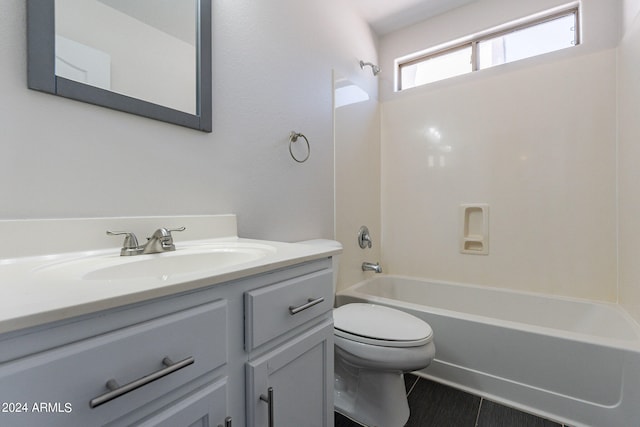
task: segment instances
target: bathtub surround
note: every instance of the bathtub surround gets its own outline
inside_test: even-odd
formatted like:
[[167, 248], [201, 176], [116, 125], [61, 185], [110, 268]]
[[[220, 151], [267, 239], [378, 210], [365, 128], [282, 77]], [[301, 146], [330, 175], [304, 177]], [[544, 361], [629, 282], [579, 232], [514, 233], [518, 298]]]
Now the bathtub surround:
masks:
[[640, 170], [638, 166], [640, 159], [640, 123], [638, 119], [640, 115], [640, 53], [640, 0], [625, 0], [625, 31], [618, 50], [618, 84], [619, 172], [619, 284], [620, 302], [640, 323], [640, 263], [638, 263], [638, 242], [640, 238], [640, 192], [638, 188], [640, 181]]
[[[344, 111], [336, 110], [336, 237], [345, 247], [342, 265], [339, 290], [368, 277], [357, 269], [367, 257], [352, 242], [354, 232], [379, 200], [381, 248], [380, 261], [384, 272], [621, 303], [640, 321], [640, 275], [632, 247], [640, 234], [633, 220], [640, 214], [632, 184], [638, 181], [632, 166], [640, 156], [633, 144], [638, 98], [633, 65], [638, 43], [633, 41], [634, 16], [640, 9], [639, 0], [582, 1], [584, 42], [577, 47], [394, 94], [393, 58], [567, 3], [559, 0], [545, 0], [540, 2], [485, 0], [474, 2], [410, 27], [380, 37], [380, 140], [370, 131], [366, 140], [356, 140], [340, 127], [340, 122], [363, 124], [363, 120], [350, 120]], [[459, 205], [477, 201], [491, 205], [489, 255], [473, 257], [459, 252]], [[355, 184], [367, 181], [380, 187], [381, 195], [357, 193]], [[380, 143], [381, 155], [377, 160], [370, 152]], [[630, 91], [624, 106], [619, 93]], [[376, 160], [380, 162], [380, 176], [374, 174]], [[366, 153], [366, 162], [356, 163], [361, 153]], [[620, 155], [617, 147], [618, 125], [621, 139]], [[620, 42], [622, 22], [627, 36]], [[349, 204], [349, 197], [358, 197], [358, 204]], [[623, 66], [619, 51], [630, 64]], [[352, 109], [363, 109], [365, 104], [355, 104]], [[376, 239], [379, 232], [369, 224]], [[626, 125], [621, 114], [627, 114]]]
[[[616, 182], [615, 138], [616, 108], [615, 49], [603, 51], [483, 76], [393, 99], [383, 103], [382, 126], [382, 166], [383, 264], [389, 273], [616, 302]], [[459, 205], [470, 200], [484, 201], [491, 207], [489, 256], [473, 257], [459, 253]], [[442, 137], [438, 142], [428, 138], [428, 128], [437, 127]]]
[[[371, 96], [369, 100], [338, 107], [334, 111], [335, 177], [335, 232], [336, 240], [340, 241], [343, 247], [343, 254], [338, 272], [338, 285], [339, 289], [362, 280], [372, 273], [363, 272], [361, 267], [364, 262], [380, 262], [382, 242], [381, 230], [380, 191], [380, 107], [377, 97]], [[363, 224], [368, 227], [372, 243], [371, 247], [361, 248], [358, 241], [358, 232]], [[373, 81], [381, 76], [373, 77], [368, 70], [360, 71], [366, 79]], [[336, 73], [334, 80], [336, 86], [345, 79]]]

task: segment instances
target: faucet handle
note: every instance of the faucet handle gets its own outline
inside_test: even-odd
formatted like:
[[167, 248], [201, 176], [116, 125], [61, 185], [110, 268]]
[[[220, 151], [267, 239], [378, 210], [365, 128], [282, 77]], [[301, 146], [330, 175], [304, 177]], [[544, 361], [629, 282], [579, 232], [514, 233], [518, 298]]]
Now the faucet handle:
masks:
[[181, 227], [173, 229], [165, 228], [163, 227], [158, 229], [153, 233], [152, 237], [147, 239], [156, 238], [162, 240], [172, 240], [172, 236], [171, 233], [173, 232], [186, 230], [186, 228], [185, 227]]
[[373, 247], [372, 246], [372, 241], [369, 232], [368, 228], [366, 226], [362, 226], [359, 230], [358, 235], [358, 241], [360, 248], [364, 249], [368, 247], [369, 248]]
[[125, 236], [123, 244], [121, 251], [121, 256], [135, 255], [140, 253], [140, 248], [138, 244], [138, 241], [134, 233], [130, 232], [122, 231], [113, 231], [107, 230], [105, 234], [112, 236], [123, 235]]
[[174, 232], [179, 232], [187, 230], [185, 229], [187, 228], [183, 226], [178, 228], [172, 229], [166, 229], [169, 233]]
[[167, 238], [171, 237], [171, 233], [173, 232], [186, 230], [186, 228], [184, 227], [180, 227], [175, 229], [171, 229], [163, 227], [156, 229], [155, 231], [152, 236], [152, 237], [159, 238]]
[[173, 237], [171, 233], [174, 232], [180, 232], [186, 230], [186, 227], [183, 226], [178, 228], [173, 229], [169, 229], [165, 228], [166, 233], [167, 233], [166, 237], [166, 241], [162, 241], [162, 246], [167, 248], [171, 250], [175, 249], [175, 247], [173, 243]]
[[[152, 242], [159, 242], [160, 248], [156, 251], [171, 251], [175, 250], [175, 246], [173, 242], [173, 237], [171, 233], [173, 232], [186, 230], [186, 227], [181, 227], [173, 229], [165, 228], [163, 227], [158, 229], [153, 233], [152, 237], [147, 238], [148, 242], [149, 241], [147, 245], [156, 245]], [[143, 253], [155, 253], [156, 249], [151, 252], [145, 249]]]

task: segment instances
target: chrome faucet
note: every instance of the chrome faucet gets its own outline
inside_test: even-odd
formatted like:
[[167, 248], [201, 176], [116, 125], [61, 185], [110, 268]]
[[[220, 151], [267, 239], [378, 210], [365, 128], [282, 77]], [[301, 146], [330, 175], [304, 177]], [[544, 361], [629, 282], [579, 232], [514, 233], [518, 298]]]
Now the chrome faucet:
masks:
[[174, 229], [160, 228], [155, 231], [151, 237], [147, 238], [147, 242], [144, 246], [140, 246], [134, 233], [123, 231], [107, 231], [106, 235], [124, 235], [125, 237], [121, 251], [121, 256], [130, 256], [144, 254], [151, 254], [172, 251], [176, 250], [171, 232], [180, 231], [184, 231], [186, 227], [179, 227], [181, 228]]
[[142, 252], [144, 254], [149, 254], [165, 252], [170, 251], [174, 251], [175, 247], [172, 236], [171, 232], [178, 231], [184, 231], [186, 227], [181, 227], [177, 229], [158, 228], [148, 240], [144, 246]]
[[373, 271], [376, 273], [382, 273], [382, 268], [379, 264], [379, 263], [374, 264], [369, 262], [363, 262], [362, 267], [362, 271]]

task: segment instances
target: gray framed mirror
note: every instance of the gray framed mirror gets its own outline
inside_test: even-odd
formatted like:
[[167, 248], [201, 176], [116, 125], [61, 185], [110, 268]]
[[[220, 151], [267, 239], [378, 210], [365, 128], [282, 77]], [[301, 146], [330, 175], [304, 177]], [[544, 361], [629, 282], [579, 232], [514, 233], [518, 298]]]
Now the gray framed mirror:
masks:
[[37, 90], [207, 132], [212, 132], [211, 0], [27, 0], [28, 88]]

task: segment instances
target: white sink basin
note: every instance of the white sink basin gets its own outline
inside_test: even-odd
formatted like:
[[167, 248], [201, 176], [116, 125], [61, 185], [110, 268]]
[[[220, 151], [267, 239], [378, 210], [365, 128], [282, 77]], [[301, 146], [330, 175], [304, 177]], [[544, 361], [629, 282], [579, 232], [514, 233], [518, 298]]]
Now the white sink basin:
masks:
[[174, 251], [164, 253], [123, 257], [116, 254], [80, 257], [74, 259], [56, 262], [35, 269], [33, 274], [46, 276], [53, 279], [88, 280], [100, 280], [104, 281], [117, 280], [143, 279], [168, 280], [179, 276], [210, 272], [223, 268], [257, 260], [275, 252], [275, 248], [267, 245], [230, 242], [231, 243], [208, 244], [180, 247]]

